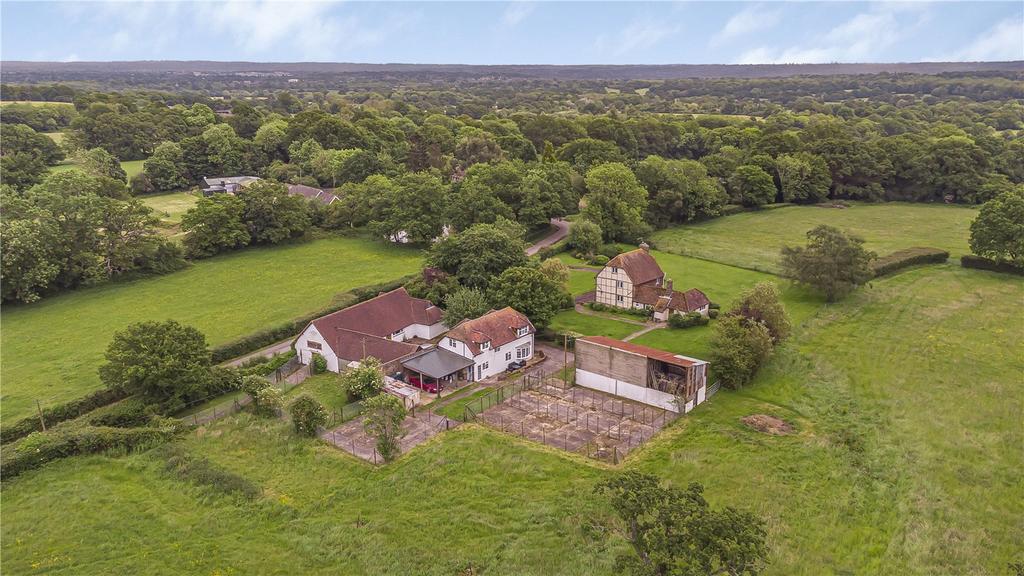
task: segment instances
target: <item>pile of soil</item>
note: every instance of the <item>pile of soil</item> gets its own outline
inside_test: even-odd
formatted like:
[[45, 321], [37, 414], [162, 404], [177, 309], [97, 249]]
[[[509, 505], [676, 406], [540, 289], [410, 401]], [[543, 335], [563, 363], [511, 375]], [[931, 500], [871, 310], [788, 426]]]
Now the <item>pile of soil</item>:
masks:
[[772, 435], [785, 435], [793, 432], [794, 428], [791, 424], [779, 418], [763, 414], [755, 414], [740, 419], [744, 424], [760, 432]]

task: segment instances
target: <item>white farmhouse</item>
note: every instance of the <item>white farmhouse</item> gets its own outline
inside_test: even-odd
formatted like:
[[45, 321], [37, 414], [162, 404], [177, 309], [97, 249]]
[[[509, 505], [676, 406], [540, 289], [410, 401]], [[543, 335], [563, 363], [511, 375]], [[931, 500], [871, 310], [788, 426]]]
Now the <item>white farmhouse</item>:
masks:
[[473, 360], [472, 379], [478, 381], [506, 371], [510, 364], [526, 361], [533, 357], [535, 328], [526, 316], [510, 307], [490, 312], [478, 318], [464, 321], [456, 325], [439, 343], [439, 347]]
[[419, 351], [419, 345], [442, 334], [446, 329], [441, 319], [442, 311], [428, 300], [411, 297], [404, 288], [399, 288], [366, 301], [311, 321], [295, 341], [294, 346], [300, 361], [305, 364], [310, 363], [314, 355], [324, 356], [329, 370], [338, 372], [350, 363], [371, 356], [379, 359], [388, 373], [397, 369], [399, 361]]

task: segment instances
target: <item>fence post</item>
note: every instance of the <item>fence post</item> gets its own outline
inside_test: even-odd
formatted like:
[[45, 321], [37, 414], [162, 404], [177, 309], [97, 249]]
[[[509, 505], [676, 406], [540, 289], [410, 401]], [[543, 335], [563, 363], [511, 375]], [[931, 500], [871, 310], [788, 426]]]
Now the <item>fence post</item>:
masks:
[[194, 425], [196, 426], [198, 425], [197, 414], [193, 414], [194, 421]]
[[377, 463], [377, 451], [375, 447], [373, 450], [373, 461], [376, 466]]

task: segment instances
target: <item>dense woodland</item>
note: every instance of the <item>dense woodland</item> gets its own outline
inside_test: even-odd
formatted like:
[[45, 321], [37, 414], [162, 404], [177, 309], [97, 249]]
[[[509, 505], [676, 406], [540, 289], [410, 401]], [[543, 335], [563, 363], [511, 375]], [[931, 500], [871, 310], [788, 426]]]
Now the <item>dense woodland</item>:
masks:
[[[313, 226], [333, 230], [368, 229], [380, 237], [426, 244], [444, 231], [509, 220], [534, 230], [552, 218], [578, 212], [598, 226], [604, 241], [634, 241], [656, 229], [776, 202], [811, 203], [842, 200], [982, 203], [1024, 184], [1024, 81], [1017, 71], [933, 74], [890, 74], [744, 79], [725, 78], [643, 81], [460, 79], [448, 88], [444, 77], [392, 79], [357, 74], [341, 80], [321, 75], [156, 75], [147, 89], [105, 90], [125, 77], [55, 84], [4, 84], [2, 94], [3, 106], [3, 299], [32, 301], [44, 293], [133, 272], [167, 271], [182, 266], [182, 257], [199, 258], [250, 244], [275, 243], [301, 237]], [[269, 183], [237, 196], [203, 200], [186, 216], [184, 249], [158, 236], [155, 219], [136, 197], [143, 194], [193, 188], [203, 176], [255, 175], [273, 181], [329, 188], [341, 199], [328, 207], [288, 197], [284, 187]], [[129, 181], [117, 162], [144, 159], [144, 171]], [[79, 169], [53, 174], [48, 168], [70, 157]], [[64, 131], [61, 145], [40, 132]]]

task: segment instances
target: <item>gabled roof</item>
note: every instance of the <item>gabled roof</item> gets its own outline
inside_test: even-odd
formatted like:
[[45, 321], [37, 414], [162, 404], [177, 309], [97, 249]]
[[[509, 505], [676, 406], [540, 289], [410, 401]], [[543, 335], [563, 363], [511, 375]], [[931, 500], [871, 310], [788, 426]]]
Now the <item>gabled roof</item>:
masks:
[[428, 300], [411, 297], [403, 286], [389, 292], [381, 294], [371, 299], [325, 316], [311, 322], [324, 337], [328, 339], [328, 334], [340, 329], [345, 329], [373, 336], [386, 337], [411, 325], [417, 324], [430, 326], [441, 322], [442, 311]]
[[288, 192], [292, 195], [301, 195], [311, 200], [319, 198], [324, 193], [321, 189], [308, 186], [291, 184], [292, 185], [288, 185]]
[[586, 336], [577, 338], [577, 341], [583, 341], [624, 351], [636, 354], [661, 361], [670, 364], [685, 367], [689, 367], [708, 363], [705, 361], [641, 345], [614, 339], [602, 336]]
[[664, 277], [664, 272], [646, 249], [637, 249], [617, 255], [607, 263], [605, 267], [616, 267], [621, 269], [627, 274], [634, 285], [639, 285], [648, 283]]
[[412, 354], [420, 350], [417, 345], [391, 340], [338, 327], [326, 333], [318, 328], [328, 345], [339, 358], [350, 361], [363, 359], [371, 356], [378, 359], [384, 364]]
[[436, 347], [421, 351], [403, 360], [402, 366], [432, 378], [441, 378], [453, 374], [474, 364], [473, 360], [441, 348]]
[[676, 311], [684, 312], [696, 311], [711, 303], [708, 297], [701, 291], [695, 288], [690, 289], [684, 292], [678, 291], [673, 291], [666, 287], [651, 285], [645, 285], [634, 288], [633, 301], [651, 306], [655, 306], [658, 311], [668, 308]]
[[480, 354], [480, 344], [489, 342], [492, 349], [499, 347], [520, 337], [516, 335], [517, 329], [528, 328], [528, 333], [535, 333], [535, 328], [526, 316], [510, 307], [499, 310], [493, 310], [478, 318], [464, 320], [451, 329], [447, 335], [451, 339], [462, 342], [466, 345], [475, 356]]

